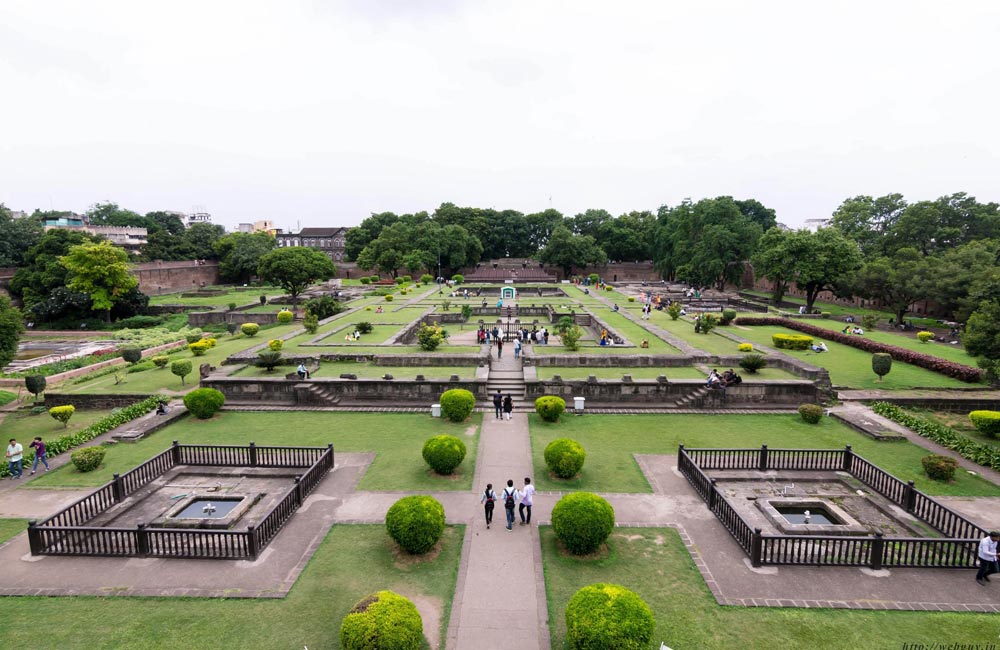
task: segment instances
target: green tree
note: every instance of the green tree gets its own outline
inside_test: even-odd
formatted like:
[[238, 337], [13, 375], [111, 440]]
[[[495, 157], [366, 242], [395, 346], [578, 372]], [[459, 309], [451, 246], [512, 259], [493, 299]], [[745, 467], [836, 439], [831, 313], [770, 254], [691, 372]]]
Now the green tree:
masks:
[[656, 218], [651, 212], [631, 212], [604, 222], [598, 227], [595, 239], [598, 245], [607, 255], [609, 259], [621, 261], [638, 261], [652, 259], [652, 247]]
[[71, 273], [66, 287], [72, 290], [88, 294], [91, 300], [91, 310], [104, 312], [106, 321], [110, 322], [111, 308], [120, 300], [124, 294], [138, 285], [138, 280], [129, 272], [128, 261], [128, 254], [123, 250], [114, 246], [109, 242], [104, 241], [94, 244], [82, 244], [71, 247], [68, 253], [60, 259], [61, 263]]
[[545, 248], [540, 251], [537, 258], [542, 262], [560, 267], [567, 278], [571, 275], [574, 266], [582, 267], [589, 265], [604, 264], [607, 260], [606, 254], [597, 245], [593, 237], [586, 235], [574, 235], [566, 226], [559, 226], [552, 233]]
[[125, 227], [144, 227], [148, 230], [158, 228], [157, 224], [152, 220], [148, 220], [136, 212], [122, 208], [114, 202], [96, 203], [86, 213], [91, 225]]
[[932, 201], [921, 201], [907, 207], [889, 232], [888, 243], [889, 251], [911, 246], [926, 255], [947, 250], [978, 239], [995, 239], [1000, 237], [1000, 206], [995, 203], [982, 204], [964, 193], [958, 193], [942, 197]]
[[834, 228], [821, 228], [814, 233], [810, 233], [804, 240], [805, 249], [796, 270], [795, 282], [799, 289], [806, 292], [807, 309], [811, 311], [819, 293], [825, 290], [833, 290], [854, 276], [862, 264], [862, 258], [857, 244], [843, 235], [840, 231]]
[[400, 217], [392, 212], [385, 212], [372, 215], [362, 221], [360, 225], [349, 230], [345, 237], [345, 254], [348, 261], [357, 262], [359, 256], [366, 246], [379, 237], [382, 229], [399, 221]]
[[936, 266], [931, 259], [925, 257], [913, 248], [898, 249], [891, 257], [880, 257], [866, 263], [857, 274], [857, 280], [853, 285], [853, 291], [862, 297], [878, 300], [891, 309], [895, 315], [897, 322], [901, 322], [913, 303], [927, 298], [932, 292], [933, 280], [936, 275]]
[[292, 299], [293, 305], [297, 304], [298, 296], [313, 283], [326, 280], [336, 275], [336, 268], [326, 255], [314, 249], [305, 247], [289, 247], [275, 249], [261, 257], [258, 267], [257, 274], [262, 280], [282, 287]]
[[791, 282], [795, 279], [798, 267], [807, 249], [805, 244], [809, 237], [809, 232], [804, 230], [796, 231], [785, 230], [775, 227], [766, 231], [759, 241], [757, 251], [752, 259], [755, 275], [766, 278], [773, 283], [772, 296], [775, 305], [780, 304]]
[[62, 229], [53, 229], [43, 234], [38, 243], [27, 250], [22, 267], [17, 270], [11, 281], [10, 290], [15, 296], [20, 297], [25, 307], [29, 308], [48, 297], [53, 290], [66, 287], [69, 273], [61, 263], [60, 258], [66, 255], [72, 246], [97, 241], [92, 236], [81, 232]]
[[558, 227], [564, 225], [565, 219], [563, 215], [557, 210], [550, 208], [541, 212], [528, 214], [524, 216], [528, 232], [528, 239], [531, 247], [536, 253], [544, 248], [547, 244], [554, 230]]
[[981, 301], [981, 293], [992, 284], [1000, 285], [1000, 240], [978, 240], [943, 252], [935, 258], [937, 269], [933, 276], [930, 296], [954, 321], [965, 322]]
[[214, 244], [225, 235], [225, 230], [222, 226], [206, 223], [196, 223], [186, 230], [182, 237], [183, 242], [190, 248], [191, 259], [218, 259]]
[[11, 304], [10, 299], [0, 294], [0, 368], [6, 367], [16, 356], [20, 337], [24, 330], [23, 316], [19, 310]]
[[42, 236], [42, 227], [40, 221], [34, 218], [26, 218], [14, 219], [10, 210], [0, 202], [0, 267], [19, 267], [24, 265], [27, 251], [38, 243]]
[[261, 257], [276, 247], [276, 239], [266, 232], [248, 233], [237, 232], [224, 236], [215, 242], [214, 247], [215, 253], [220, 262], [219, 268], [220, 276], [225, 281], [236, 283], [248, 283], [256, 273]]
[[901, 194], [889, 194], [881, 197], [858, 196], [847, 199], [834, 211], [830, 221], [830, 226], [836, 228], [847, 237], [855, 241], [866, 258], [884, 255], [887, 250], [889, 234], [908, 205]]
[[978, 365], [985, 370], [990, 381], [996, 383], [1000, 378], [1000, 299], [995, 297], [981, 303], [977, 309], [970, 315], [963, 334], [961, 340], [967, 352], [977, 358]]

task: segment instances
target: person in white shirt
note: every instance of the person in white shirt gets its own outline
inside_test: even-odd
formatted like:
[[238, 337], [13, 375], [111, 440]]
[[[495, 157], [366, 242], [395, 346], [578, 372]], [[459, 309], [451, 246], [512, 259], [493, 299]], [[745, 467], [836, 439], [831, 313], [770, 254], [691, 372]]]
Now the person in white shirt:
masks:
[[515, 507], [515, 503], [520, 497], [519, 491], [513, 487], [513, 479], [508, 479], [507, 484], [502, 493], [501, 498], [504, 502], [507, 524], [507, 530], [512, 531], [514, 521]]
[[6, 457], [11, 480], [22, 478], [23, 468], [23, 447], [17, 442], [15, 438], [11, 438], [6, 449]]
[[[521, 496], [521, 501], [518, 509], [521, 525], [530, 525], [531, 515], [531, 511], [533, 503], [533, 496], [535, 492], [535, 488], [531, 483], [531, 479], [527, 477], [524, 480], [524, 487]], [[524, 514], [527, 510], [527, 516]]]
[[1000, 541], [1000, 532], [992, 531], [987, 534], [989, 535], [980, 541], [978, 549], [978, 557], [980, 566], [976, 576], [976, 582], [982, 586], [986, 583], [990, 581], [988, 575], [1000, 572], [997, 567], [998, 555], [998, 541]]

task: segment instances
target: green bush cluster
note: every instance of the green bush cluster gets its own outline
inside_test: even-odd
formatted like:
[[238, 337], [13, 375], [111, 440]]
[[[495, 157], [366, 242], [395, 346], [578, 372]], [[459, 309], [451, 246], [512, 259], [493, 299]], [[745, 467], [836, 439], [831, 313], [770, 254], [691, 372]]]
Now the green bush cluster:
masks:
[[188, 344], [193, 344], [198, 342], [202, 340], [203, 335], [200, 330], [195, 330], [189, 332], [185, 334], [185, 339]]
[[278, 322], [282, 324], [286, 324], [291, 323], [294, 318], [294, 315], [292, 311], [285, 309], [283, 309], [278, 312], [276, 317]]
[[307, 314], [303, 320], [303, 325], [308, 334], [316, 334], [318, 327], [319, 318], [315, 314], [310, 313], [311, 314]]
[[957, 465], [957, 461], [952, 458], [945, 456], [933, 454], [921, 458], [921, 462], [925, 472], [932, 480], [947, 482], [953, 480]]
[[188, 348], [194, 356], [204, 356], [207, 352], [210, 346], [207, 340], [201, 339], [196, 342], [188, 344]]
[[372, 282], [371, 281], [369, 277], [361, 277], [359, 282], [363, 285], [368, 285]]
[[384, 300], [388, 302], [392, 302], [394, 300], [394, 296], [391, 294], [387, 294], [384, 296]]
[[190, 374], [193, 368], [193, 365], [191, 361], [187, 359], [180, 359], [172, 362], [170, 366], [171, 373], [181, 378], [182, 384], [183, 386], [186, 375]]
[[160, 316], [139, 315], [119, 320], [114, 323], [114, 329], [147, 329], [159, 326], [163, 323], [164, 319]]
[[419, 346], [426, 351], [432, 351], [438, 348], [447, 338], [448, 334], [441, 326], [432, 324], [424, 324], [418, 329], [417, 336]]
[[421, 284], [426, 285], [434, 281], [434, 277], [432, 275], [428, 274], [425, 274], [421, 275], [420, 280]]
[[473, 410], [475, 403], [475, 399], [473, 395], [470, 391], [463, 389], [451, 389], [443, 393], [440, 398], [441, 412], [444, 417], [453, 422], [462, 422], [470, 416]]
[[565, 410], [566, 405], [564, 400], [557, 396], [541, 396], [535, 400], [535, 408], [536, 412], [544, 421], [551, 422], [557, 422], [560, 416]]
[[187, 410], [198, 419], [207, 419], [212, 417], [225, 403], [225, 396], [219, 391], [212, 388], [198, 388], [186, 394], [183, 399], [184, 404]]
[[129, 345], [122, 348], [121, 353], [122, 359], [128, 363], [134, 364], [140, 361], [142, 357], [142, 350], [137, 346]]
[[48, 411], [51, 417], [60, 422], [63, 423], [64, 427], [67, 427], [69, 421], [75, 413], [75, 407], [72, 405], [64, 405], [62, 406], [56, 406], [49, 409]]
[[268, 349], [277, 352], [282, 350], [284, 341], [280, 339], [273, 339], [268, 342]]
[[167, 366], [170, 360], [169, 356], [165, 355], [158, 355], [151, 358], [151, 362], [153, 363], [155, 367], [161, 369]]
[[373, 331], [374, 327], [370, 322], [366, 321], [362, 321], [355, 324], [355, 329], [361, 334], [368, 334]]
[[467, 451], [465, 443], [457, 437], [448, 435], [440, 435], [431, 438], [426, 441], [422, 449], [422, 455], [425, 461], [436, 473], [444, 475], [451, 475], [465, 458]]
[[397, 500], [387, 512], [385, 519], [388, 534], [405, 551], [412, 554], [421, 554], [427, 552], [436, 544], [444, 530], [445, 520], [444, 509], [440, 502], [428, 495], [414, 495]]
[[679, 302], [672, 302], [667, 308], [667, 313], [670, 318], [675, 321], [681, 316], [682, 307]]
[[245, 336], [249, 337], [253, 337], [259, 332], [260, 328], [259, 324], [255, 323], [245, 323], [241, 325], [240, 330]]
[[103, 461], [106, 451], [104, 447], [99, 446], [83, 447], [75, 451], [71, 455], [71, 460], [79, 472], [89, 472], [98, 468]]
[[823, 415], [824, 411], [822, 406], [815, 404], [803, 404], [798, 407], [798, 412], [803, 421], [810, 424], [818, 424]]
[[922, 343], [926, 343], [934, 339], [935, 336], [933, 332], [927, 331], [919, 331], [916, 335], [917, 339]]
[[36, 397], [46, 389], [47, 381], [45, 377], [41, 375], [27, 375], [25, 378], [25, 383], [26, 389]]
[[746, 354], [739, 362], [739, 366], [749, 374], [754, 374], [767, 365], [767, 361], [764, 356], [757, 354]]
[[566, 607], [565, 616], [567, 631], [567, 643], [572, 650], [594, 650], [603, 649], [626, 650], [641, 650], [650, 647], [656, 621], [649, 607], [636, 593], [620, 585], [597, 583], [582, 588], [571, 598]]
[[977, 410], [969, 413], [968, 416], [970, 420], [979, 432], [990, 437], [1000, 437], [1000, 412], [987, 410]]
[[995, 470], [1000, 471], [1000, 447], [978, 443], [974, 440], [955, 431], [949, 427], [925, 420], [907, 413], [897, 406], [886, 402], [878, 402], [872, 405], [872, 410], [878, 414], [888, 418], [910, 429], [919, 435], [955, 451], [968, 460]]
[[281, 351], [269, 350], [263, 350], [258, 353], [258, 358], [254, 364], [258, 367], [263, 368], [267, 371], [270, 372], [281, 363], [282, 355]]
[[581, 470], [586, 458], [586, 451], [577, 441], [567, 438], [558, 438], [548, 444], [543, 453], [544, 459], [549, 470], [558, 478], [567, 479], [575, 477]]
[[115, 332], [114, 338], [143, 349], [154, 347], [187, 339], [188, 334], [195, 334], [200, 338], [202, 331], [197, 328], [184, 327], [176, 331], [172, 331], [164, 327], [157, 327], [145, 329], [123, 329]]
[[340, 635], [341, 647], [345, 650], [420, 650], [423, 646], [422, 620], [416, 607], [411, 601], [391, 591], [383, 590], [365, 597], [354, 606], [342, 621]]
[[888, 353], [874, 353], [871, 360], [873, 372], [878, 376], [878, 380], [882, 381], [883, 377], [891, 371], [892, 363], [892, 356]]
[[574, 492], [562, 497], [552, 510], [551, 519], [554, 532], [567, 550], [574, 554], [581, 555], [594, 552], [604, 543], [614, 526], [615, 516], [613, 507], [603, 498], [596, 494], [585, 492]]
[[737, 310], [728, 308], [722, 310], [722, 314], [720, 323], [724, 326], [728, 325], [736, 318], [737, 314]]
[[790, 334], [778, 333], [772, 335], [772, 342], [775, 347], [779, 349], [800, 350], [804, 350], [809, 349], [814, 340], [813, 337], [800, 334]]
[[461, 274], [454, 274], [451, 278], [452, 281], [456, 284], [460, 284], [464, 282], [464, 276]]

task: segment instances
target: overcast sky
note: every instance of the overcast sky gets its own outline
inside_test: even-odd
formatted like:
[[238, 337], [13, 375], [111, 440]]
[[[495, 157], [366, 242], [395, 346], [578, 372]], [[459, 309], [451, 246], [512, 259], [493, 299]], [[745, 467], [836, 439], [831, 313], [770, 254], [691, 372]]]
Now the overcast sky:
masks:
[[95, 202], [111, 200], [136, 211], [207, 209], [221, 225], [271, 218], [280, 227], [354, 225], [373, 212], [432, 210], [442, 202], [534, 212], [551, 206], [568, 215], [599, 207], [616, 214], [717, 195], [759, 199], [789, 225], [828, 215], [846, 196], [900, 192], [913, 201], [964, 190], [984, 201], [1000, 201], [1000, 4], [994, 0], [805, 2], [517, 0], [182, 1], [178, 2], [3, 0], [0, 9], [0, 200], [12, 209], [66, 209], [82, 212]]

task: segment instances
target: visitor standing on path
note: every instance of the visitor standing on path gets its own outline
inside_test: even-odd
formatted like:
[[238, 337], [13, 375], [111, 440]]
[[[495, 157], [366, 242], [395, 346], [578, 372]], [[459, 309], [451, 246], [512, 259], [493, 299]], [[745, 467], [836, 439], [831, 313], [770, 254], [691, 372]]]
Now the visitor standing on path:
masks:
[[23, 447], [17, 442], [15, 438], [11, 438], [6, 449], [6, 459], [8, 463], [8, 469], [12, 480], [21, 478], [23, 470], [22, 465], [23, 451]]
[[982, 586], [986, 583], [990, 581], [988, 575], [1000, 572], [998, 569], [998, 541], [1000, 541], [1000, 532], [992, 531], [980, 541], [978, 549], [978, 557], [980, 566], [976, 576], [976, 582]]
[[520, 338], [516, 338], [514, 341], [514, 359], [519, 359], [522, 345]]
[[47, 461], [46, 450], [46, 446], [41, 437], [37, 435], [29, 445], [29, 448], [35, 448], [35, 454], [30, 474], [35, 475], [39, 461], [41, 461], [45, 467], [45, 471], [49, 471], [49, 465]]
[[506, 488], [504, 488], [503, 494], [507, 523], [507, 530], [512, 531], [513, 527], [516, 502], [520, 496], [518, 490], [513, 487], [513, 479], [508, 479]]
[[502, 402], [503, 398], [500, 390], [498, 389], [496, 393], [493, 396], [493, 403], [495, 410], [496, 419], [502, 419]]
[[[519, 506], [520, 525], [530, 525], [531, 519], [531, 511], [533, 503], [533, 495], [535, 492], [535, 488], [531, 483], [531, 479], [525, 476], [523, 490], [521, 494], [521, 502]], [[527, 516], [525, 514], [526, 510]]]
[[513, 407], [512, 396], [508, 393], [503, 400], [503, 410], [506, 420], [511, 420]]
[[497, 358], [500, 359], [502, 355], [503, 342], [502, 338], [497, 338], [496, 344], [497, 348]]
[[492, 521], [495, 504], [497, 497], [491, 483], [488, 483], [483, 493], [481, 499], [481, 503], [484, 507], [484, 511], [487, 529], [489, 529]]

